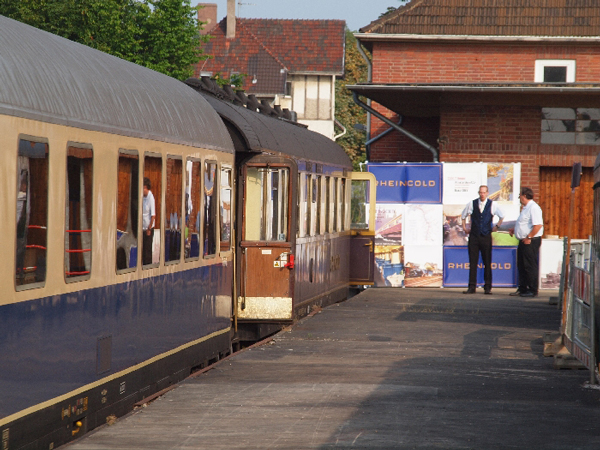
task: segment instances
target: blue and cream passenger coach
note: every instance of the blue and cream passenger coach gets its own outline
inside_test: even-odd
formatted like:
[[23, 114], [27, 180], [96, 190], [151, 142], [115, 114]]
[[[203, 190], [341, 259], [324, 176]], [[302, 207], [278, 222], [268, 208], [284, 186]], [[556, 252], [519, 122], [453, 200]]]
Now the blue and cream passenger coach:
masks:
[[[109, 414], [119, 415], [130, 409], [134, 403], [187, 376], [194, 366], [201, 366], [230, 352], [233, 274], [231, 233], [233, 145], [222, 121], [201, 95], [181, 82], [136, 65], [0, 16], [0, 237], [0, 433], [3, 449], [19, 448], [25, 442], [36, 448], [52, 448], [104, 422]], [[142, 201], [144, 178], [149, 178], [157, 206], [151, 260], [142, 261]]]

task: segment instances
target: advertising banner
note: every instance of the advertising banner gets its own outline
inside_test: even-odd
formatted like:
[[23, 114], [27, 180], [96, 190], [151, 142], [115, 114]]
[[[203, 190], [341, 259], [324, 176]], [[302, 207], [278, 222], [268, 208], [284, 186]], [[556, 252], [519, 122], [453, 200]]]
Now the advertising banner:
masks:
[[442, 163], [414, 164], [405, 163], [375, 164], [369, 163], [367, 167], [369, 172], [373, 173], [377, 180], [377, 203], [442, 203]]
[[[469, 260], [467, 247], [460, 247], [444, 247], [444, 279], [443, 283], [445, 287], [467, 287], [469, 275]], [[492, 284], [493, 287], [515, 287], [517, 284], [516, 247], [494, 247], [492, 253], [492, 275], [493, 279]], [[477, 281], [478, 286], [482, 286], [484, 282], [483, 276], [485, 271], [480, 257], [478, 266]]]

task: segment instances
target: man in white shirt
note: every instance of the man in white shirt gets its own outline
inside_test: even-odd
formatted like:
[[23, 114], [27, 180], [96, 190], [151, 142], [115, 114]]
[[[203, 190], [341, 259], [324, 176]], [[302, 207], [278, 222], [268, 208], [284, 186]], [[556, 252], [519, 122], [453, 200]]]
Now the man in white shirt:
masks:
[[541, 238], [544, 233], [542, 211], [538, 204], [533, 200], [534, 195], [533, 190], [527, 187], [522, 187], [520, 194], [520, 201], [522, 205], [522, 210], [515, 224], [515, 228], [510, 230], [510, 234], [515, 236], [519, 241], [517, 252], [517, 265], [519, 276], [519, 283], [518, 290], [510, 295], [515, 296], [519, 295], [522, 297], [536, 297], [538, 293], [539, 259], [539, 251], [541, 244]]
[[142, 214], [143, 236], [142, 263], [145, 265], [152, 264], [152, 251], [156, 211], [155, 210], [155, 199], [151, 191], [151, 183], [148, 177], [144, 177], [143, 186], [143, 207]]
[[[469, 240], [468, 244], [469, 260], [470, 267], [469, 272], [469, 282], [467, 291], [462, 292], [465, 294], [473, 294], [476, 292], [477, 279], [477, 269], [480, 252], [484, 266], [484, 294], [491, 294], [492, 282], [491, 256], [492, 254], [492, 231], [497, 231], [503, 220], [504, 216], [502, 210], [498, 207], [497, 203], [487, 198], [488, 194], [488, 190], [487, 186], [483, 185], [479, 187], [479, 198], [468, 203], [462, 213], [462, 226], [465, 233], [469, 232]], [[466, 218], [471, 216], [471, 224], [470, 231], [467, 231], [466, 224]], [[493, 225], [493, 216], [498, 216], [499, 220], [496, 226]]]

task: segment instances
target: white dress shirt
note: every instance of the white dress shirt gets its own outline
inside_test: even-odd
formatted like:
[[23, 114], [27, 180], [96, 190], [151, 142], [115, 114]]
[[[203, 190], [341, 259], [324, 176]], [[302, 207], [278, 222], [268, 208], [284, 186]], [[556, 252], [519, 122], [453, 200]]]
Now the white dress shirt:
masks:
[[544, 234], [542, 210], [536, 202], [531, 199], [523, 208], [515, 224], [515, 237], [520, 240], [525, 239], [529, 234], [535, 225], [543, 225], [534, 237], [539, 237]]

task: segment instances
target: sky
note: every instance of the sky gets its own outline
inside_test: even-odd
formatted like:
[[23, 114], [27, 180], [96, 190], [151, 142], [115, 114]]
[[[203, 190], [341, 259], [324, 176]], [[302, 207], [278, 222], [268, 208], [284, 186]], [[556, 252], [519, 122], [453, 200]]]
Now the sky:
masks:
[[[345, 20], [348, 27], [351, 31], [358, 31], [358, 29], [367, 25], [378, 18], [380, 14], [386, 11], [389, 6], [398, 7], [403, 3], [399, 0], [236, 0], [236, 16], [244, 18], [305, 19], [332, 19]], [[227, 7], [227, 0], [206, 0], [197, 3], [217, 3], [217, 20], [221, 21], [226, 15]]]

